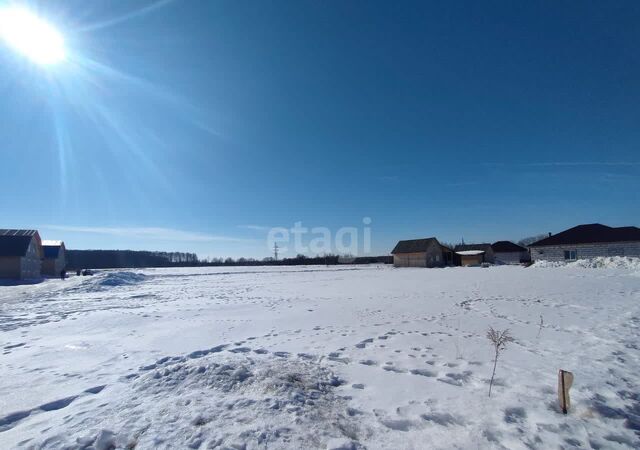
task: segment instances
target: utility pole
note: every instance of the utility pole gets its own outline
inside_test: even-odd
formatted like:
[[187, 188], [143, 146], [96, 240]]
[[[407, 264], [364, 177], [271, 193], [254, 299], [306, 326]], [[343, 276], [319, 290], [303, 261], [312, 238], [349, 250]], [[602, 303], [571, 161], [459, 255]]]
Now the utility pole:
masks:
[[277, 243], [274, 243], [274, 253], [275, 259], [277, 262], [278, 258], [278, 248]]

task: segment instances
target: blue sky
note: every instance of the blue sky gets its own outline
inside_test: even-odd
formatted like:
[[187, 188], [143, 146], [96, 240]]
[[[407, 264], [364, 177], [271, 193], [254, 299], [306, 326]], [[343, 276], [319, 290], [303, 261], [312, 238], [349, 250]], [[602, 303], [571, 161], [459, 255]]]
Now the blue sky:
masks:
[[0, 214], [3, 227], [38, 228], [45, 238], [66, 240], [68, 248], [119, 248], [193, 251], [203, 256], [268, 256], [266, 237], [269, 227], [324, 226], [334, 233], [341, 227], [360, 227], [364, 217], [371, 217], [372, 253], [388, 253], [398, 239], [435, 236], [447, 242], [513, 239], [591, 222], [619, 225], [640, 225], [640, 4], [636, 2], [531, 2], [215, 1], [64, 1], [23, 2], [63, 32], [68, 52], [67, 60], [55, 66], [37, 67], [0, 42], [0, 184]]

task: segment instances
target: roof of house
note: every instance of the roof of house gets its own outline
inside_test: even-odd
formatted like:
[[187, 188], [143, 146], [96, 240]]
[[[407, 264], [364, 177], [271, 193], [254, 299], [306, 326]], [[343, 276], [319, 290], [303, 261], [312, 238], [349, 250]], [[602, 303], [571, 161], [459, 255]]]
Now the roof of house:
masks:
[[463, 256], [473, 256], [480, 255], [486, 253], [482, 250], [463, 250], [461, 251], [457, 251], [456, 254]]
[[453, 249], [447, 246], [440, 243], [439, 244], [440, 246], [443, 251], [448, 252], [453, 252]]
[[513, 252], [522, 252], [527, 250], [527, 249], [510, 241], [497, 241], [491, 245], [494, 252], [506, 253]]
[[485, 243], [482, 243], [478, 244], [459, 244], [455, 246], [454, 251], [457, 253], [461, 251], [479, 250], [482, 251], [487, 252], [492, 250], [491, 244]]
[[597, 224], [589, 224], [579, 225], [531, 244], [530, 247], [580, 244], [612, 242], [617, 242], [640, 241], [640, 228], [632, 226], [622, 227], [615, 228], [595, 223]]
[[64, 244], [63, 241], [57, 240], [43, 240], [42, 245], [44, 257], [46, 259], [56, 259], [59, 257], [61, 248], [63, 248]]
[[440, 245], [435, 236], [430, 238], [409, 240], [405, 240], [399, 241], [392, 251], [391, 254], [404, 253], [416, 253], [428, 251], [427, 250], [430, 244], [434, 242], [439, 245]]
[[37, 230], [0, 229], [0, 256], [9, 257], [21, 257], [25, 255], [34, 236], [39, 240], [39, 236]]
[[57, 259], [59, 255], [60, 250], [60, 246], [43, 246], [43, 255], [45, 259]]
[[49, 240], [43, 239], [42, 241], [42, 245], [45, 246], [59, 246], [63, 245], [63, 241], [59, 240]]

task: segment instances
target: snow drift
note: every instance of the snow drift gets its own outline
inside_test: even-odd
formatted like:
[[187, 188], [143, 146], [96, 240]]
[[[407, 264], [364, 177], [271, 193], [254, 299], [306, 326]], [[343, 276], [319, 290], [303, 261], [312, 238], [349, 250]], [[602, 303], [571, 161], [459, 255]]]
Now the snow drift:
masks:
[[636, 271], [640, 271], [640, 258], [615, 256], [613, 257], [599, 257], [588, 259], [582, 259], [575, 261], [568, 262], [560, 261], [537, 261], [530, 267], [541, 268], [592, 268], [615, 269], [627, 269]]
[[220, 348], [204, 357], [193, 356], [165, 358], [131, 376], [131, 382], [118, 403], [101, 408], [88, 409], [68, 419], [66, 431], [37, 444], [38, 448], [91, 448], [102, 449], [125, 448], [243, 448], [326, 448], [327, 444], [338, 441], [354, 450], [361, 447], [347, 436], [358, 427], [353, 418], [349, 416], [345, 400], [334, 392], [334, 388], [341, 384], [341, 380], [314, 359], [249, 352], [224, 352]]

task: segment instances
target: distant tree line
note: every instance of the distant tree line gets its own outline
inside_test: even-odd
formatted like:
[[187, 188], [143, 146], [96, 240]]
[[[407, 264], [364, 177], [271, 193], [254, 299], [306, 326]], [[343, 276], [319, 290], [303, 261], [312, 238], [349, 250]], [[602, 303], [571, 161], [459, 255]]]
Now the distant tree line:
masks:
[[101, 268], [121, 268], [144, 267], [166, 267], [186, 265], [197, 265], [199, 261], [196, 253], [172, 252], [137, 251], [129, 250], [67, 250], [66, 254], [67, 262], [67, 267], [74, 270], [88, 268], [100, 269]]
[[260, 266], [275, 265], [279, 266], [298, 265], [326, 265], [349, 264], [368, 264], [373, 263], [390, 264], [394, 261], [391, 256], [362, 257], [354, 257], [350, 255], [337, 255], [333, 254], [311, 257], [300, 254], [294, 257], [275, 260], [272, 256], [263, 259], [245, 258], [211, 258], [199, 259], [195, 253], [121, 250], [67, 250], [67, 266], [69, 270], [88, 269], [160, 267], [170, 267], [219, 266]]

